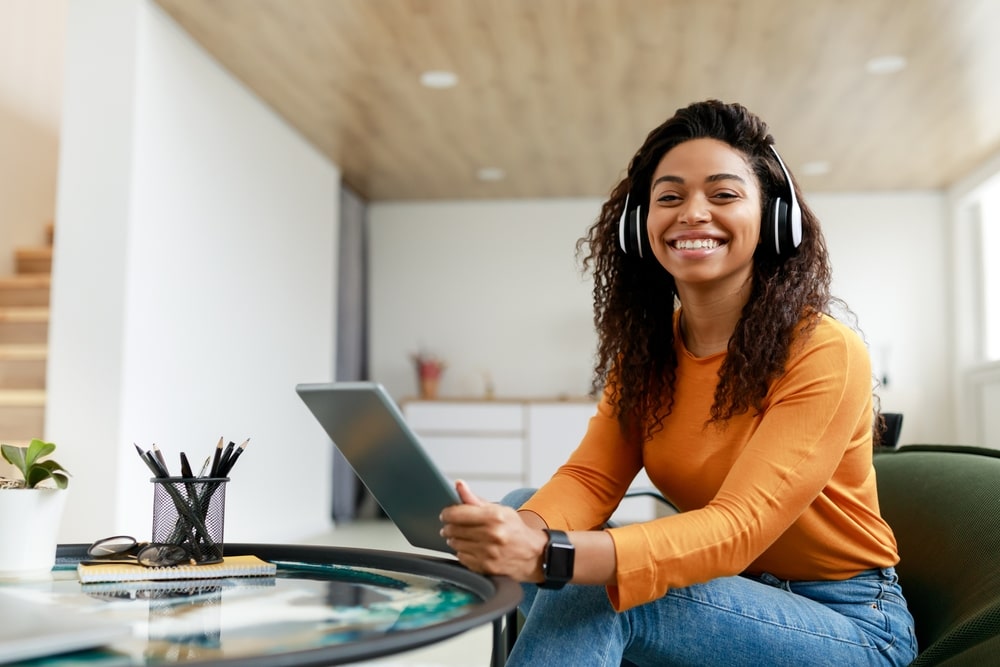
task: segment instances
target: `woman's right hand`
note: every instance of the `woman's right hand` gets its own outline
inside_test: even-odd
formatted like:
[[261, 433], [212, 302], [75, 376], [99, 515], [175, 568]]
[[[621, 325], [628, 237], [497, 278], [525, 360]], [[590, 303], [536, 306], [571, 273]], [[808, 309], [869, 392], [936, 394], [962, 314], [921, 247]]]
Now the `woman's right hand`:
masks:
[[456, 486], [462, 504], [448, 507], [440, 514], [443, 525], [441, 532], [461, 563], [473, 571], [491, 575], [505, 575], [522, 582], [541, 582], [543, 578], [541, 564], [547, 541], [543, 523], [537, 515], [525, 512], [520, 513], [511, 508], [485, 501], [476, 496], [464, 481], [457, 481]]

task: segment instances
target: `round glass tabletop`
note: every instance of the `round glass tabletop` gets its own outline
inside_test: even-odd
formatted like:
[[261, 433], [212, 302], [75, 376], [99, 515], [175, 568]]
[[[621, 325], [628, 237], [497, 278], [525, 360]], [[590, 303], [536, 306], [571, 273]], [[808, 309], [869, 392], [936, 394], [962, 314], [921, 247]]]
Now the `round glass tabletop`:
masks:
[[57, 563], [45, 594], [52, 603], [131, 625], [132, 635], [100, 648], [35, 659], [29, 665], [52, 667], [188, 664], [193, 665], [334, 665], [391, 654], [439, 641], [486, 623], [494, 623], [494, 653], [499, 649], [501, 621], [520, 602], [521, 587], [510, 579], [486, 577], [470, 572], [454, 560], [393, 552], [346, 548], [226, 543], [225, 555], [253, 554], [277, 565], [277, 576], [81, 584], [76, 578], [76, 563], [85, 555], [85, 545], [61, 545]]

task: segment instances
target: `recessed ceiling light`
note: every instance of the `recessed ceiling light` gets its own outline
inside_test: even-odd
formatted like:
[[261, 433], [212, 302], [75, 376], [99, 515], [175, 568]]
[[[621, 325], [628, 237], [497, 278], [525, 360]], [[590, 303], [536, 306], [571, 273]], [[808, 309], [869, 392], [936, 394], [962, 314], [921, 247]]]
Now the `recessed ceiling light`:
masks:
[[831, 166], [829, 162], [825, 161], [812, 161], [803, 164], [800, 169], [800, 172], [804, 175], [824, 175], [830, 172]]
[[904, 69], [907, 65], [907, 59], [899, 55], [886, 55], [870, 59], [866, 64], [865, 67], [868, 72], [872, 74], [890, 74], [898, 72]]
[[431, 70], [422, 73], [420, 77], [420, 81], [423, 86], [430, 88], [440, 89], [454, 87], [458, 82], [458, 76], [453, 72], [442, 70]]
[[476, 175], [478, 179], [482, 181], [493, 182], [499, 181], [504, 179], [506, 175], [505, 171], [503, 169], [496, 167], [485, 167], [477, 170]]

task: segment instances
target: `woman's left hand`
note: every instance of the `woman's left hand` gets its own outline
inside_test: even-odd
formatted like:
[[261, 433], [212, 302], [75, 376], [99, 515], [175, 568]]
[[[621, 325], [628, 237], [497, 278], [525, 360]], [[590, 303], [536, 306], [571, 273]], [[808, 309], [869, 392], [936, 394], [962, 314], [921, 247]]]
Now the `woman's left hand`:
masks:
[[528, 526], [515, 509], [482, 500], [475, 495], [464, 481], [457, 481], [456, 487], [463, 504], [450, 506], [444, 509], [440, 517], [443, 524], [441, 535], [446, 538], [449, 546], [455, 551], [459, 561], [471, 570], [484, 574], [508, 576], [518, 581], [542, 582], [543, 578], [541, 568], [542, 555], [548, 541], [544, 531]]

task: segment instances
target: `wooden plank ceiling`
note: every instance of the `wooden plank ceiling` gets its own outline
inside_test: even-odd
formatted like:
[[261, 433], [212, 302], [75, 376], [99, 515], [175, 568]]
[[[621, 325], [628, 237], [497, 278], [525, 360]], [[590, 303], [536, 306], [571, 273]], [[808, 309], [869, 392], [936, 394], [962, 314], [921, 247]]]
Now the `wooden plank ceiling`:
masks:
[[[342, 169], [345, 181], [369, 200], [606, 196], [648, 131], [682, 105], [709, 97], [742, 102], [768, 121], [780, 149], [806, 191], [857, 191], [942, 188], [960, 178], [1000, 150], [1000, 0], [158, 0], [159, 5], [210, 53]], [[864, 66], [871, 58], [904, 55], [909, 66], [895, 74], [869, 74]], [[441, 91], [422, 87], [418, 79], [425, 70], [452, 70], [459, 85]], [[477, 180], [477, 169], [500, 168], [507, 177], [494, 183]], [[826, 174], [809, 174], [809, 163], [828, 162]]]

